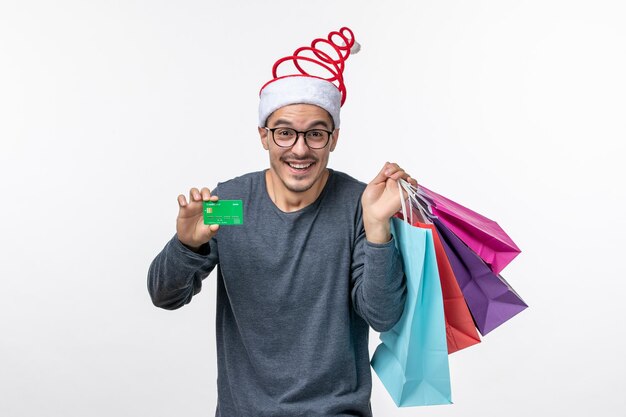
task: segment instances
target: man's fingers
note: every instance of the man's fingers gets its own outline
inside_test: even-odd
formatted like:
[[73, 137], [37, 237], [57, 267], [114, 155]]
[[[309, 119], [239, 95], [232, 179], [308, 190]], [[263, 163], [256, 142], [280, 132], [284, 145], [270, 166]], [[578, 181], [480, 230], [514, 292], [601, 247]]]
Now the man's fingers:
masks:
[[410, 176], [405, 170], [400, 167], [396, 165], [392, 167], [386, 171], [387, 173], [389, 178], [396, 180], [402, 179], [408, 182], [415, 187], [417, 187], [417, 181]]
[[204, 187], [200, 190], [194, 187], [190, 189], [189, 194], [189, 202], [182, 193], [177, 198], [180, 209], [186, 207], [190, 204], [195, 202], [208, 201], [218, 201], [218, 197], [214, 195], [211, 195], [210, 188]]
[[[378, 174], [371, 182], [375, 184], [378, 183], [382, 183], [389, 179], [396, 180], [403, 179], [409, 181], [410, 177], [409, 174], [396, 163], [386, 162], [382, 169]], [[416, 186], [417, 182], [413, 180], [412, 184]]]
[[189, 195], [189, 199], [190, 203], [196, 201], [200, 201], [202, 198], [200, 192], [197, 188], [193, 187], [195, 188], [190, 189]]
[[388, 177], [393, 179], [396, 180], [400, 178], [405, 179], [405, 180], [409, 177], [408, 173], [396, 163], [389, 163], [385, 169], [385, 173]]
[[387, 162], [385, 168], [385, 175], [389, 176], [393, 175], [396, 171], [401, 169], [397, 163], [391, 163]]
[[409, 176], [408, 175], [405, 171], [400, 168], [400, 169], [395, 171], [389, 175], [389, 179], [390, 178], [394, 180], [399, 180], [400, 178], [405, 179]]
[[387, 161], [385, 164], [377, 175], [372, 181], [371, 183], [381, 183], [386, 181], [388, 177], [387, 173], [389, 168], [391, 164]]
[[203, 187], [201, 191], [201, 196], [203, 201], [207, 201], [210, 199], [211, 195], [209, 188], [205, 187]]

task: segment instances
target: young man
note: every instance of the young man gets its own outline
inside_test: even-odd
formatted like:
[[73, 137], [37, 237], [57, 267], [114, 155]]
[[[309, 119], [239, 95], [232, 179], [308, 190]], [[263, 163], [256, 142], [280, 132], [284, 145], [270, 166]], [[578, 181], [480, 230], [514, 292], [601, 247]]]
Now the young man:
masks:
[[[215, 190], [191, 188], [188, 199], [180, 194], [176, 234], [150, 265], [148, 280], [149, 291], [155, 306], [174, 310], [189, 302], [201, 289], [202, 280], [217, 266], [217, 313], [218, 395], [217, 416], [370, 416], [371, 376], [369, 364], [368, 341], [369, 326], [378, 331], [390, 330], [400, 317], [404, 309], [405, 285], [401, 262], [390, 232], [390, 219], [401, 207], [397, 180], [402, 178], [416, 184], [397, 164], [387, 163], [367, 186], [345, 174], [327, 168], [330, 152], [334, 151], [339, 137], [339, 109], [346, 91], [341, 76], [339, 88], [329, 81], [304, 74], [291, 77], [276, 77], [262, 89], [259, 113], [259, 133], [262, 145], [269, 152], [270, 166], [266, 171], [247, 174], [219, 184]], [[224, 227], [203, 224], [202, 202], [219, 198], [244, 200], [244, 225]], [[339, 69], [338, 61], [345, 61], [354, 42], [352, 32], [344, 28], [329, 35], [328, 40], [315, 40], [333, 45], [340, 57], [332, 67]], [[319, 52], [322, 62], [329, 65], [327, 53]], [[340, 45], [332, 37], [341, 37]]]

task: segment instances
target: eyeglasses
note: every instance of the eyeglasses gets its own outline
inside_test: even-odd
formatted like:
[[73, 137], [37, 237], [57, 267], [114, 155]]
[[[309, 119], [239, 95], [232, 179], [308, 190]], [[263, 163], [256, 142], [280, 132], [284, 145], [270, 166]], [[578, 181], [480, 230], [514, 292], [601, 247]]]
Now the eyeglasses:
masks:
[[264, 128], [272, 133], [272, 138], [275, 144], [280, 147], [287, 148], [294, 146], [298, 139], [300, 134], [303, 134], [305, 144], [311, 149], [322, 149], [327, 146], [332, 132], [321, 129], [314, 129], [303, 132], [288, 128]]

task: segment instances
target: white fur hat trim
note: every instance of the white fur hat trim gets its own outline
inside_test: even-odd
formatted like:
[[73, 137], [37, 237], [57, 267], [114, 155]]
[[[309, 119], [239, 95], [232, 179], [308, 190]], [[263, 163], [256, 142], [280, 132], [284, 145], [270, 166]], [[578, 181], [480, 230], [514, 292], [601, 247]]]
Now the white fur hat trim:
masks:
[[285, 106], [293, 104], [310, 104], [318, 106], [326, 110], [331, 115], [336, 129], [340, 127], [340, 120], [341, 94], [337, 87], [332, 83], [323, 79], [309, 76], [302, 76], [296, 75], [277, 79], [267, 84], [262, 90], [260, 94], [259, 113], [259, 127], [265, 127], [267, 119], [273, 112]]

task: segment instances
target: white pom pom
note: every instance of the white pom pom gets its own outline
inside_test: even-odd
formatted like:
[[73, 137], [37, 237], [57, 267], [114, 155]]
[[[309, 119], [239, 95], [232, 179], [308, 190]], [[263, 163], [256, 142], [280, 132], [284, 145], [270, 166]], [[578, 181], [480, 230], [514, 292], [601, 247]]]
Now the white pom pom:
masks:
[[361, 49], [361, 45], [357, 42], [355, 41], [353, 45], [350, 50], [350, 53], [353, 54], [357, 54]]

